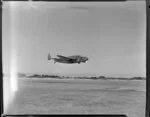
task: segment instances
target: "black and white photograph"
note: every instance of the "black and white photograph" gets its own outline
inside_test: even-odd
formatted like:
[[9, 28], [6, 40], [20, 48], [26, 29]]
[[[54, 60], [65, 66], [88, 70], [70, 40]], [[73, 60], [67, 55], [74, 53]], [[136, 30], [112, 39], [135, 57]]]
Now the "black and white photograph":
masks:
[[2, 45], [3, 81], [4, 103], [4, 114], [122, 114], [128, 117], [145, 117], [146, 93], [146, 1], [109, 2], [41, 2], [43, 1], [36, 2], [30, 1], [26, 2], [8, 1], [3, 2], [2, 21]]

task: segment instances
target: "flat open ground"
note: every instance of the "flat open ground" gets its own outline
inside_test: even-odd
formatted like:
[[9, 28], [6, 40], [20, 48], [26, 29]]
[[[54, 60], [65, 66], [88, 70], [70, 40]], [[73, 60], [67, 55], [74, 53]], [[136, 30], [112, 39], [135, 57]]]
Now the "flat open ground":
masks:
[[15, 97], [13, 101], [9, 107], [7, 114], [125, 114], [129, 117], [144, 117], [145, 111], [145, 99], [146, 93], [145, 84], [146, 80], [133, 80], [135, 81], [127, 80], [83, 80], [77, 79], [73, 80], [65, 79], [60, 80], [48, 79], [26, 79], [20, 78], [18, 81], [18, 91], [16, 92]]

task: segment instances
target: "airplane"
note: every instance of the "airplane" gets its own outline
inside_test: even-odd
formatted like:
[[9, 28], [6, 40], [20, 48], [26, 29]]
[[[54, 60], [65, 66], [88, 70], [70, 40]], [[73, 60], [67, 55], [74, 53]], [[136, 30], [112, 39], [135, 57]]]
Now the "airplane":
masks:
[[54, 65], [56, 62], [60, 63], [73, 64], [78, 63], [79, 65], [82, 61], [84, 63], [88, 61], [89, 60], [88, 57], [84, 57], [79, 55], [69, 56], [68, 57], [60, 55], [57, 55], [58, 58], [51, 58], [50, 53], [48, 55], [48, 60], [54, 60]]

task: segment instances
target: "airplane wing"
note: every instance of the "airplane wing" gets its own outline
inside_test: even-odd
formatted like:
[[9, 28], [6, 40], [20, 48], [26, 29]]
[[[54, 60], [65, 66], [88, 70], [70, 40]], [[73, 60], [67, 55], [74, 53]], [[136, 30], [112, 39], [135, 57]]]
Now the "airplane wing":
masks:
[[76, 60], [76, 58], [66, 57], [61, 55], [57, 55], [57, 57], [67, 60]]

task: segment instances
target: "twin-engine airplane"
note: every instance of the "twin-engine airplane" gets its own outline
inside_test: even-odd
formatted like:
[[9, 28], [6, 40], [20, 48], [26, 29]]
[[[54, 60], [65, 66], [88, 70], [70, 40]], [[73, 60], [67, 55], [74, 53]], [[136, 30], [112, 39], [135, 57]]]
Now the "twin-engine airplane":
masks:
[[83, 57], [79, 55], [77, 55], [66, 57], [61, 55], [57, 55], [58, 58], [51, 58], [50, 53], [48, 55], [48, 60], [54, 60], [54, 63], [58, 62], [61, 63], [73, 64], [76, 63], [80, 64], [82, 61], [84, 63], [89, 60], [87, 57]]

